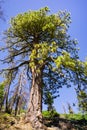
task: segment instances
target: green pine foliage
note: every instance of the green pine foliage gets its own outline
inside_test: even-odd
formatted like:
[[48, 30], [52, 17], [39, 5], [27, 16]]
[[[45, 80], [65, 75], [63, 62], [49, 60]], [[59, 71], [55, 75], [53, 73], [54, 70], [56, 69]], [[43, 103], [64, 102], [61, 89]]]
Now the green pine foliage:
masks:
[[3, 103], [4, 93], [4, 84], [2, 83], [0, 83], [0, 107], [1, 107]]
[[79, 92], [77, 97], [78, 101], [79, 110], [84, 113], [87, 113], [87, 93], [85, 91], [81, 91]]

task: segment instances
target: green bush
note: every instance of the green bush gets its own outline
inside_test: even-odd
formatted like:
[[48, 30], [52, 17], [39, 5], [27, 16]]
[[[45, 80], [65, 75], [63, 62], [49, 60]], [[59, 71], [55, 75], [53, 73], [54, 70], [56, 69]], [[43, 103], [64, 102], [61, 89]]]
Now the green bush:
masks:
[[0, 83], [0, 109], [1, 107], [3, 102], [4, 94], [4, 83]]
[[59, 117], [59, 113], [58, 113], [54, 110], [50, 111], [43, 111], [42, 114], [44, 118], [50, 118]]
[[82, 120], [83, 118], [81, 114], [72, 114], [71, 116], [70, 114], [68, 118], [74, 120]]
[[84, 115], [80, 113], [76, 114], [62, 114], [62, 117], [63, 115], [66, 119], [73, 120], [83, 120], [83, 119], [87, 120], [87, 114]]
[[85, 120], [87, 120], [87, 114], [84, 115]]

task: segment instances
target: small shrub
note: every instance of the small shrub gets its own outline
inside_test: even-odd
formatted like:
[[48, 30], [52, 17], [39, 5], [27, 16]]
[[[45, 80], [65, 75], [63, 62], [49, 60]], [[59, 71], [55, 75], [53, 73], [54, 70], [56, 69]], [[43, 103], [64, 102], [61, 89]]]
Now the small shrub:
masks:
[[73, 120], [85, 120], [83, 119], [87, 120], [87, 114], [84, 115], [80, 113], [76, 114], [63, 114], [63, 115], [66, 119]]
[[84, 115], [85, 120], [87, 120], [87, 114]]
[[42, 114], [44, 118], [50, 118], [59, 117], [59, 113], [58, 113], [54, 110], [50, 111], [43, 111]]
[[4, 120], [9, 118], [10, 116], [10, 114], [6, 113], [4, 114], [2, 115], [4, 116], [2, 116]]

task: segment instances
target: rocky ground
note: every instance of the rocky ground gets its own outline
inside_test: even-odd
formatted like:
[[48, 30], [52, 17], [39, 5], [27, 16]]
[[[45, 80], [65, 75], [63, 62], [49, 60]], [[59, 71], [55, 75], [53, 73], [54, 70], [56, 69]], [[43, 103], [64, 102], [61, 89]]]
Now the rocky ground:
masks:
[[[47, 130], [87, 130], [87, 121], [83, 120], [78, 121], [77, 119], [77, 121], [73, 121], [62, 118], [55, 118], [53, 119], [44, 119], [44, 123], [47, 127]], [[13, 116], [11, 116], [5, 113], [6, 114], [0, 114], [0, 130], [32, 130], [32, 128], [30, 124], [28, 123], [25, 124], [23, 121], [23, 114], [20, 119], [20, 117], [16, 117], [16, 118]]]
[[73, 120], [69, 120], [62, 118], [53, 118], [55, 119], [48, 121], [50, 120], [44, 122], [46, 123], [44, 123], [47, 127], [48, 125], [49, 130], [87, 130], [87, 121], [85, 120], [75, 120], [77, 121]]

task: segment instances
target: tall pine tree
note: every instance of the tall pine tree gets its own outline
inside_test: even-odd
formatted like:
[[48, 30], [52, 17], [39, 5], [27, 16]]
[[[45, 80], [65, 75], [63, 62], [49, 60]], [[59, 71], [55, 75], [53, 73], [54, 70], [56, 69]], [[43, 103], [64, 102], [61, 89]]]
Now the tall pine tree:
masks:
[[31, 11], [21, 14], [19, 14], [15, 17], [11, 19], [10, 26], [6, 32], [5, 31], [6, 41], [6, 46], [1, 50], [5, 50], [8, 51], [7, 57], [1, 61], [8, 64], [8, 68], [2, 70], [2, 72], [4, 72], [7, 79], [9, 74], [9, 80], [13, 81], [16, 77], [16, 75], [20, 69], [24, 66], [26, 67], [27, 75], [28, 76], [31, 83], [30, 97], [29, 106], [26, 118], [27, 121], [31, 122], [33, 128], [36, 129], [40, 130], [44, 129], [42, 123], [42, 113], [41, 115], [42, 107], [42, 97], [45, 91], [48, 91], [55, 96], [57, 96], [60, 88], [64, 86], [70, 87], [73, 83], [78, 84], [77, 80], [78, 76], [77, 78], [78, 73], [80, 73], [84, 71], [84, 63], [81, 62], [78, 57], [78, 50], [76, 46], [77, 42], [75, 40], [71, 39], [68, 33], [69, 24], [71, 23], [70, 14], [64, 11], [63, 12], [59, 12], [56, 14], [50, 14], [49, 8], [45, 7], [37, 11]]

